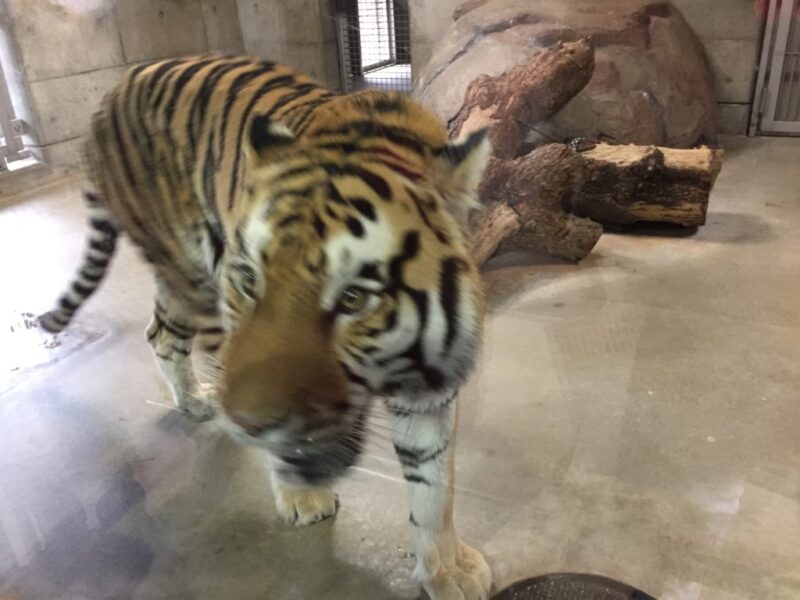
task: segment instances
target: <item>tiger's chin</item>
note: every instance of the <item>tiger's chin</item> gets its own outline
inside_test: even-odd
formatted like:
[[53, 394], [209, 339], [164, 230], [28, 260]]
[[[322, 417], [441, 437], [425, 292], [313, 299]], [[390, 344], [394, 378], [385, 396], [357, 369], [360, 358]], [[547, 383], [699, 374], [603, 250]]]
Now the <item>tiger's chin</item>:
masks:
[[347, 418], [343, 424], [318, 431], [299, 430], [294, 427], [280, 428], [271, 428], [257, 435], [248, 432], [225, 416], [220, 420], [223, 431], [239, 443], [267, 450], [271, 458], [273, 472], [282, 482], [292, 485], [310, 487], [325, 487], [344, 475], [348, 468], [355, 465], [360, 457], [365, 442], [368, 407], [364, 407], [355, 417]]

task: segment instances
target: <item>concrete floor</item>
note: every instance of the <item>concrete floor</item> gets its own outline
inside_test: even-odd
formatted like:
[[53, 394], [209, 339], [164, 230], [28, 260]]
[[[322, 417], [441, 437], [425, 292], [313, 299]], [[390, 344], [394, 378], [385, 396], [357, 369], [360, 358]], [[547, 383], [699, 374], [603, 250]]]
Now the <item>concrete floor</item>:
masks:
[[[456, 514], [462, 536], [485, 553], [500, 587], [527, 576], [558, 571], [588, 571], [621, 579], [665, 600], [799, 599], [800, 593], [800, 140], [728, 140], [728, 158], [715, 190], [708, 224], [693, 236], [605, 235], [593, 254], [579, 266], [507, 256], [486, 274], [493, 301], [482, 363], [464, 394], [458, 452]], [[24, 313], [46, 310], [78, 262], [85, 230], [77, 188], [74, 184], [52, 187], [2, 208], [0, 224], [2, 347], [0, 393], [0, 599], [386, 599], [415, 598], [419, 592], [411, 582], [405, 491], [387, 443], [378, 434], [361, 464], [339, 487], [342, 505], [338, 518], [298, 531], [283, 525], [273, 509], [263, 455], [231, 443], [211, 424], [194, 425], [172, 410], [142, 333], [148, 319], [152, 286], [145, 268], [125, 244], [108, 281], [58, 346], [27, 325]]]

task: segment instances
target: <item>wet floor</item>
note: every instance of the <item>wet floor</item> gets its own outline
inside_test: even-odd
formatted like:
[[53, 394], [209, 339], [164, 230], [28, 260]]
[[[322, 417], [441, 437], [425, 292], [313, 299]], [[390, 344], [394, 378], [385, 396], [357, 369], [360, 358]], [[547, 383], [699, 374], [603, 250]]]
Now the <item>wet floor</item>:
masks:
[[[800, 169], [800, 140], [731, 140], [726, 163], [713, 195], [708, 225], [693, 236], [607, 235], [580, 266], [509, 256], [491, 266], [486, 277], [492, 298], [484, 358], [463, 396], [457, 463], [456, 521], [463, 537], [486, 554], [499, 588], [519, 579], [550, 572], [592, 572], [625, 581], [662, 600], [800, 599]], [[146, 269], [125, 244], [103, 288], [78, 317], [74, 331], [55, 340], [30, 326], [30, 316], [49, 307], [79, 260], [85, 230], [77, 184], [73, 182], [48, 188], [0, 208], [0, 344], [0, 599], [43, 600], [389, 599], [416, 598], [420, 592], [412, 582], [404, 485], [379, 424], [363, 462], [338, 486], [342, 508], [336, 518], [303, 530], [284, 526], [272, 507], [265, 458], [256, 450], [235, 446], [210, 423], [196, 425], [174, 412], [143, 337], [151, 306], [152, 285]]]

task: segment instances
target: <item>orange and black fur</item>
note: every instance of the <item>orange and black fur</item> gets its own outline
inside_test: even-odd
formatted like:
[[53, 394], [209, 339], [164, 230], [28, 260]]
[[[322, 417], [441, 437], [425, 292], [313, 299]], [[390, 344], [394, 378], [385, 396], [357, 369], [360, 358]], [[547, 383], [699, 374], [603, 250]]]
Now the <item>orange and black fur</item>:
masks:
[[[146, 332], [178, 407], [203, 420], [219, 408], [225, 425], [236, 438], [268, 448], [273, 466], [273, 489], [280, 514], [297, 525], [311, 523], [335, 513], [337, 502], [330, 483], [358, 458], [365, 433], [365, 420], [373, 397], [382, 397], [393, 419], [393, 441], [411, 493], [411, 521], [417, 559], [416, 575], [433, 599], [487, 597], [491, 573], [479, 553], [459, 541], [452, 524], [452, 487], [456, 392], [473, 365], [480, 342], [483, 304], [479, 277], [465, 243], [464, 226], [489, 149], [482, 131], [449, 143], [444, 126], [424, 108], [400, 94], [375, 92], [337, 95], [287, 67], [244, 57], [195, 57], [150, 63], [133, 68], [103, 101], [86, 142], [90, 234], [84, 264], [54, 310], [40, 317], [45, 329], [60, 332], [103, 279], [120, 233], [128, 235], [154, 269], [157, 286], [154, 316]], [[213, 387], [198, 383], [190, 355], [196, 337], [204, 351], [216, 355], [220, 374]]]

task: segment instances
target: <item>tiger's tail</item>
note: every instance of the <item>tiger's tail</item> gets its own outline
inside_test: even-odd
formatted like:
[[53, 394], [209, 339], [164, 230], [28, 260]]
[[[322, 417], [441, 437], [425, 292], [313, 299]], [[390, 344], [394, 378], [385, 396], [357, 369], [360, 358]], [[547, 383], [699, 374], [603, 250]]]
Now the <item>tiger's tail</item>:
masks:
[[81, 306], [97, 289], [105, 276], [111, 259], [115, 251], [119, 230], [113, 223], [113, 217], [95, 193], [86, 192], [85, 197], [89, 212], [90, 231], [82, 264], [75, 278], [65, 292], [61, 295], [55, 308], [39, 317], [40, 324], [47, 332], [58, 333], [65, 329]]

